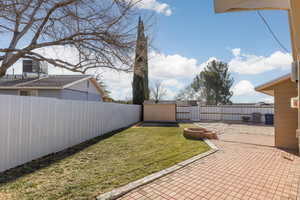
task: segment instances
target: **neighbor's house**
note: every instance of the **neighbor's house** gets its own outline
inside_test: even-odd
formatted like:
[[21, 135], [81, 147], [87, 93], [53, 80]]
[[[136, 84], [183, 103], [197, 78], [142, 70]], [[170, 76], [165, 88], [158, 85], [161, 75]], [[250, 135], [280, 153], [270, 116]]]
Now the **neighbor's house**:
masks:
[[291, 81], [290, 74], [283, 76], [257, 87], [256, 86], [256, 91], [261, 92], [268, 95], [274, 96], [275, 104], [275, 119], [274, 123], [275, 129], [275, 146], [281, 148], [294, 149], [298, 149], [298, 140], [296, 135], [296, 131], [298, 126], [298, 109], [291, 107], [291, 98], [298, 96], [297, 87], [297, 83]]
[[0, 79], [0, 95], [10, 95], [31, 96], [48, 97], [60, 99], [72, 100], [95, 101], [103, 101], [105, 94], [102, 88], [92, 76], [88, 75], [46, 75], [48, 76], [40, 77], [25, 78], [21, 76], [17, 78], [12, 76]]

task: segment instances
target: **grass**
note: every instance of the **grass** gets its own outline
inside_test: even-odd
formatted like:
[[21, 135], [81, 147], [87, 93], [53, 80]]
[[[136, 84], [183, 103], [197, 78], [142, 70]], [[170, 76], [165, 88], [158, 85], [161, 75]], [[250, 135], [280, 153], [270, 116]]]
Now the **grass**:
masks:
[[105, 138], [99, 137], [59, 153], [48, 156], [31, 162], [27, 164], [0, 174], [0, 199], [45, 199], [49, 200], [66, 199], [92, 199], [98, 195], [136, 180], [153, 173], [169, 167], [179, 162], [206, 151], [210, 148], [204, 142], [187, 140], [182, 135], [182, 128], [193, 126], [190, 124], [182, 124], [178, 127], [134, 127], [121, 131], [116, 134], [111, 134]]

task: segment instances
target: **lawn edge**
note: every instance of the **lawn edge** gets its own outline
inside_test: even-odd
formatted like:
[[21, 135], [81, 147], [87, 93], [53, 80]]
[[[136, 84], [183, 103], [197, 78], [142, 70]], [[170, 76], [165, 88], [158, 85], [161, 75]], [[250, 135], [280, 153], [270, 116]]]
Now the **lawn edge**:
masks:
[[115, 189], [109, 192], [104, 193], [96, 197], [97, 200], [113, 200], [118, 198], [135, 189], [146, 184], [164, 176], [180, 169], [198, 160], [208, 156], [217, 152], [219, 149], [214, 143], [207, 139], [202, 140], [210, 147], [210, 150], [195, 156], [191, 158], [176, 164], [168, 168], [152, 174], [121, 187]]

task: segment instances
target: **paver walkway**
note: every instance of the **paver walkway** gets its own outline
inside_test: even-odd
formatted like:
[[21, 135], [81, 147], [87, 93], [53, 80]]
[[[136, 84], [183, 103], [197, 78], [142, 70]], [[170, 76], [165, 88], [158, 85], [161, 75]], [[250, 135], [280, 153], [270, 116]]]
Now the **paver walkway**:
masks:
[[162, 199], [175, 200], [180, 200], [215, 199], [220, 200], [225, 199], [236, 200], [240, 199], [251, 200], [260, 199], [264, 200], [273, 199], [283, 200], [288, 199], [294, 200], [299, 199], [300, 165], [300, 158], [284, 151], [271, 147], [252, 145], [242, 143], [218, 141], [213, 141], [220, 149], [220, 151], [179, 170], [136, 189], [120, 198], [123, 200], [140, 200], [149, 199], [158, 200]]
[[218, 136], [221, 141], [232, 142], [242, 143], [249, 144], [263, 145], [272, 147], [275, 146], [275, 141], [274, 136], [262, 135], [253, 136], [253, 135], [246, 134], [230, 133], [232, 134], [226, 133], [228, 134], [223, 134]]

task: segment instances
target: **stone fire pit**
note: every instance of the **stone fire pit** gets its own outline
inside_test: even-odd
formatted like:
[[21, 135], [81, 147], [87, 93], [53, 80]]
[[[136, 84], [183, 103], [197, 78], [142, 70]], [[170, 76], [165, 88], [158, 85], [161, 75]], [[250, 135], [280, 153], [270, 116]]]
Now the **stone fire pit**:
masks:
[[184, 137], [188, 139], [198, 140], [205, 139], [218, 139], [216, 133], [206, 130], [208, 129], [202, 128], [185, 128], [183, 132]]

